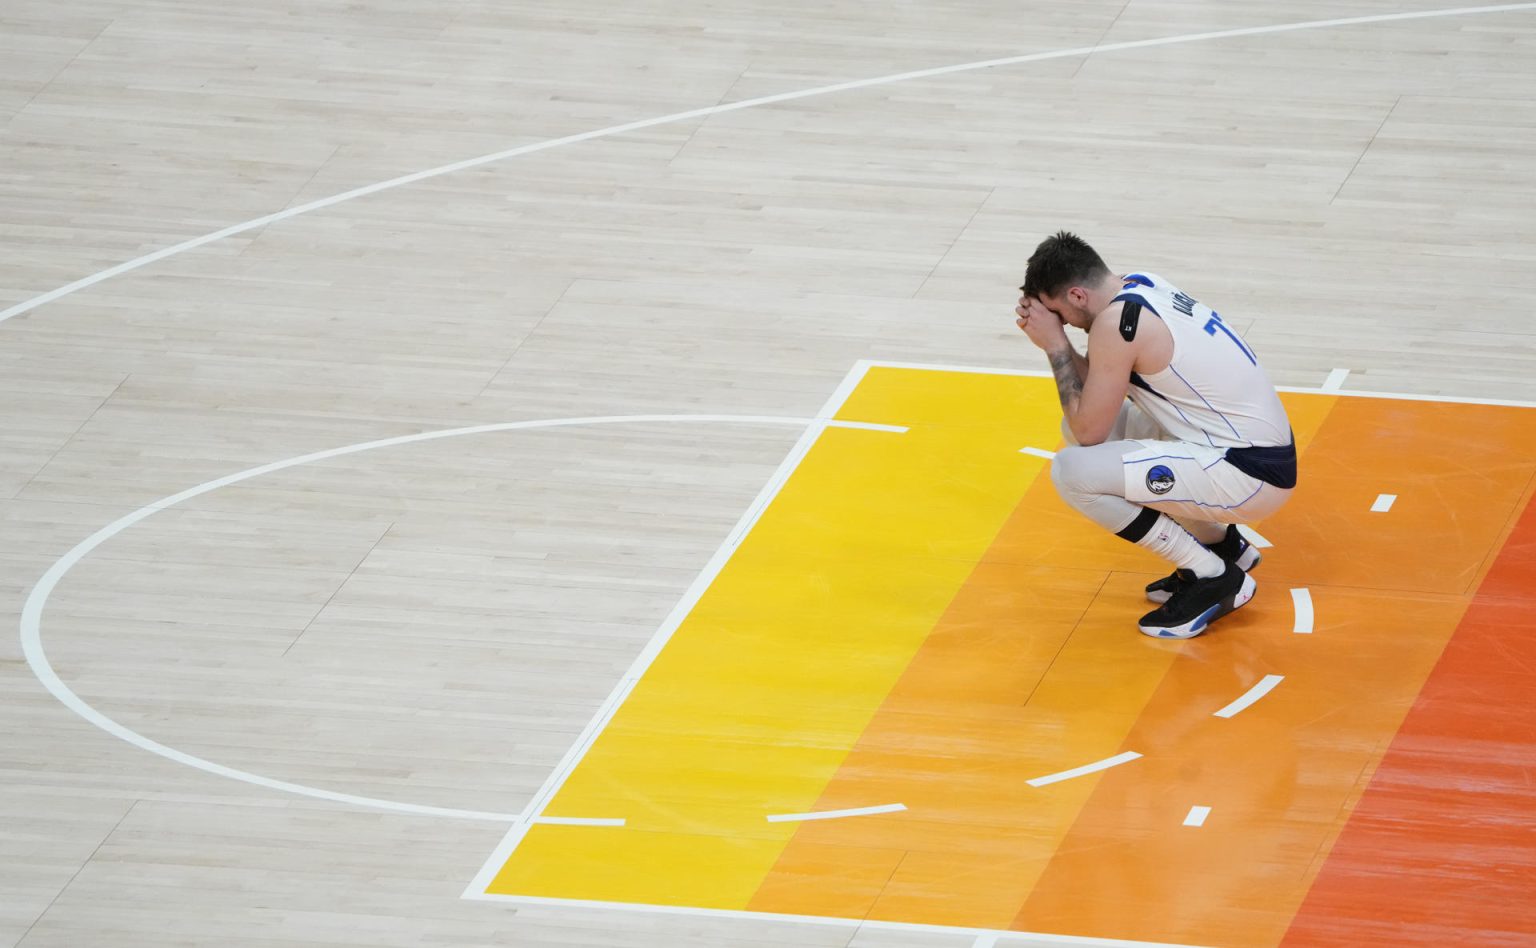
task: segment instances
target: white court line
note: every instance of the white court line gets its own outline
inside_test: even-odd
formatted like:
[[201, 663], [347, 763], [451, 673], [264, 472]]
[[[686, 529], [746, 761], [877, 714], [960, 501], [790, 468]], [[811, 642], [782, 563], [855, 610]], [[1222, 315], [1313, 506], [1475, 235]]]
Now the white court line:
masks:
[[1398, 496], [1394, 494], [1387, 494], [1383, 493], [1378, 496], [1370, 509], [1373, 512], [1389, 512]]
[[994, 948], [997, 943], [997, 935], [994, 933], [985, 933], [976, 937], [972, 944], [971, 948]]
[[[1353, 390], [1338, 390], [1324, 393], [1334, 395], [1351, 397], [1468, 404], [1528, 408], [1536, 408], [1536, 401], [1530, 401], [1445, 395]], [[1286, 386], [1276, 386], [1276, 390], [1283, 393], [1310, 394], [1323, 392], [1323, 389]]]
[[[972, 70], [1076, 56], [1242, 36], [1375, 23], [1536, 9], [1536, 2], [1342, 18], [1183, 35], [1018, 56], [909, 72], [692, 110], [541, 142], [439, 167], [359, 188], [239, 224], [131, 260], [0, 311], [0, 322], [106, 280], [221, 239], [378, 192], [521, 155], [649, 127], [778, 102]], [[274, 780], [205, 761], [150, 740], [116, 723], [85, 703], [57, 678], [40, 645], [40, 613], [49, 593], [68, 570], [96, 545], [157, 511], [208, 490], [280, 467], [266, 466], [161, 500], [106, 527], [57, 561], [30, 594], [22, 617], [22, 643], [29, 665], [47, 689], [67, 707], [100, 728], [142, 748], [206, 771], [264, 786], [319, 798], [418, 813], [500, 821], [524, 819], [526, 815], [499, 814], [402, 804], [330, 792]], [[1379, 397], [1528, 406], [1526, 402], [1359, 393]], [[1131, 943], [1075, 939], [1064, 935], [1061, 941], [1084, 944], [1127, 944]], [[281, 466], [319, 459], [310, 455]]]
[[1050, 370], [1026, 369], [1005, 367], [876, 360], [860, 360], [859, 364], [871, 368], [876, 368], [969, 374], [983, 374], [1043, 378], [1055, 378]]
[[558, 898], [477, 893], [464, 895], [467, 900], [502, 903], [517, 906], [543, 906], [576, 909], [598, 909], [637, 913], [748, 920], [763, 922], [794, 923], [828, 927], [870, 929], [880, 931], [919, 932], [958, 936], [991, 937], [1005, 943], [1017, 940], [1033, 944], [1080, 946], [1098, 946], [1102, 948], [1210, 948], [1195, 945], [1033, 932], [826, 916], [812, 916], [750, 911]]
[[1026, 447], [1020, 449], [1019, 453], [1046, 459], [1048, 460], [1052, 459], [1056, 456], [1055, 452], [1032, 447]]
[[[510, 852], [505, 854], [493, 853], [482, 872], [463, 894], [465, 899], [521, 905], [561, 906], [675, 915], [752, 919], [903, 931], [923, 931], [954, 934], [971, 933], [978, 937], [1033, 939], [1047, 938], [1064, 945], [1135, 946], [1139, 948], [1196, 948], [1192, 946], [1174, 946], [1163, 943], [1127, 941], [1060, 935], [1045, 936], [1034, 933], [815, 916], [803, 916], [670, 906], [650, 906], [626, 903], [494, 894], [484, 891]], [[860, 378], [871, 368], [883, 368], [1005, 375], [1045, 378], [1052, 377], [1048, 371], [979, 366], [875, 360], [862, 360], [854, 367]], [[1484, 404], [1509, 404], [1536, 408], [1536, 403], [1517, 403], [1470, 399], [1437, 399], [1430, 396], [1400, 395], [1351, 391], [1336, 393], [1343, 396], [1399, 398], [1433, 401], [1450, 400]], [[1272, 544], [1245, 524], [1238, 528], [1257, 548], [1268, 548]], [[1315, 394], [1316, 389], [1282, 389], [1281, 390]], [[1067, 771], [1055, 777], [1066, 779], [1078, 772]], [[1249, 703], [1262, 695], [1251, 691]], [[1229, 706], [1228, 716], [1242, 709]], [[845, 387], [852, 388], [845, 378]], [[1116, 763], [1125, 762], [1111, 758]]]
[[704, 107], [538, 142], [401, 176], [320, 199], [257, 218], [132, 259], [0, 311], [1, 322], [111, 278], [210, 243], [362, 197], [511, 158], [662, 125], [686, 121], [749, 108], [951, 74], [1065, 58], [1249, 36], [1380, 23], [1531, 10], [1536, 8], [1536, 3], [1507, 4], [1394, 13], [1308, 21], [1187, 34], [1041, 52], [910, 71]]
[[820, 820], [907, 811], [903, 804], [897, 803], [869, 807], [787, 814], [767, 815], [766, 820], [772, 823], [806, 821]]
[[1211, 810], [1209, 806], [1197, 806], [1190, 807], [1189, 812], [1185, 818], [1182, 825], [1188, 827], [1199, 827], [1203, 826]]
[[1328, 375], [1321, 387], [1319, 391], [1326, 392], [1339, 392], [1348, 376], [1351, 370], [1340, 368], [1335, 368]]
[[1137, 752], [1127, 751], [1109, 758], [1071, 769], [1031, 779], [1025, 782], [1031, 786], [1039, 787], [1100, 771], [1138, 759], [1143, 756]]
[[[554, 797], [646, 671], [699, 600], [827, 427], [872, 426], [832, 420], [869, 370], [868, 362], [856, 362], [813, 419], [807, 420], [804, 432], [666, 619], [662, 623], [558, 767], [552, 771], [525, 812], [527, 818], [511, 827], [462, 894], [466, 898], [483, 893], [498, 871], [514, 853], [529, 830], [530, 823]], [[894, 426], [873, 426], [875, 430], [904, 432], [908, 429]]]
[[610, 718], [614, 710], [628, 695], [637, 681], [626, 678], [604, 701], [545, 781], [471, 881], [466, 891], [484, 892], [515, 849], [526, 836], [551, 797], [556, 780], [563, 781], [595, 738], [596, 731]]
[[[1301, 394], [1328, 394], [1346, 397], [1420, 401], [1530, 408], [1536, 408], [1536, 401], [1528, 401], [1458, 396], [1352, 390], [1325, 392], [1319, 387], [1275, 386], [1277, 392]], [[1053, 378], [1053, 373], [1047, 370], [1005, 368], [1001, 367], [900, 361], [866, 360], [859, 363], [874, 368], [889, 368], [928, 371], [1001, 375], [1042, 378]]]
[[1272, 547], [1272, 543], [1260, 534], [1251, 526], [1247, 524], [1238, 524], [1238, 532], [1247, 539], [1255, 548], [1264, 549]]
[[1267, 675], [1241, 696], [1219, 711], [1214, 712], [1214, 716], [1225, 718], [1230, 718], [1253, 704], [1268, 693], [1285, 678], [1280, 675]]
[[622, 827], [626, 825], [626, 819], [562, 817], [541, 816], [534, 819], [530, 822], [541, 824], [552, 825], [602, 827]]
[[32, 589], [23, 607], [19, 634], [26, 661], [41, 684], [65, 707], [105, 732], [151, 753], [215, 775], [275, 790], [329, 801], [411, 814], [510, 823], [526, 832], [527, 820], [539, 812], [533, 809], [516, 814], [411, 804], [335, 792], [266, 777], [196, 757], [153, 740], [111, 719], [83, 700], [61, 680], [48, 659], [42, 643], [42, 615], [50, 595], [66, 575], [93, 550], [130, 527], [160, 511], [227, 486], [291, 467], [382, 448], [461, 436], [521, 430], [593, 425], [656, 423], [721, 423], [795, 426], [817, 431], [832, 427], [898, 432], [907, 430], [901, 427], [815, 418], [737, 415], [630, 415], [538, 420], [491, 424], [418, 433], [330, 449], [263, 465], [207, 482], [153, 502], [101, 528], [55, 561]]
[[1314, 607], [1309, 588], [1293, 588], [1290, 590], [1295, 615], [1293, 632], [1299, 634], [1311, 634], [1314, 630]]

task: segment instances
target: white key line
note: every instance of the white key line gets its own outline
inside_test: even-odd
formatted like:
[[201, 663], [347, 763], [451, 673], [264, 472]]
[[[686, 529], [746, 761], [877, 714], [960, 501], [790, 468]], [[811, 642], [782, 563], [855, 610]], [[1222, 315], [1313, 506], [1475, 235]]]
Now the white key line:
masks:
[[1026, 447], [1020, 449], [1019, 453], [1042, 458], [1049, 460], [1055, 458], [1055, 452], [1032, 447]]
[[1214, 716], [1226, 718], [1230, 718], [1248, 707], [1267, 694], [1283, 680], [1285, 676], [1277, 675], [1266, 675], [1263, 679], [1253, 686], [1244, 694], [1219, 711], [1214, 712]]
[[530, 821], [537, 824], [576, 826], [612, 827], [622, 827], [626, 825], [626, 819], [563, 817], [539, 816]]
[[1068, 770], [1046, 775], [1025, 781], [1031, 786], [1038, 787], [1107, 769], [1142, 757], [1140, 753], [1128, 751], [1108, 758]]
[[[891, 360], [860, 360], [859, 364], [866, 367], [936, 371], [1052, 379], [1054, 374], [1048, 370], [1008, 369], [986, 366], [912, 362]], [[1536, 401], [1481, 398], [1438, 394], [1430, 395], [1374, 391], [1342, 390], [1337, 392], [1325, 393], [1350, 397], [1502, 406], [1528, 408], [1536, 407]], [[1316, 394], [1322, 391], [1319, 387], [1275, 386], [1277, 391], [1283, 393]], [[1526, 6], [1536, 10], [1536, 2]]]
[[1191, 807], [1182, 825], [1188, 827], [1202, 827], [1211, 810], [1211, 807], [1195, 805]]
[[1378, 496], [1370, 509], [1373, 512], [1388, 512], [1391, 508], [1398, 496], [1394, 494], [1387, 494], [1383, 493]]
[[784, 822], [819, 820], [905, 811], [907, 807], [900, 803], [859, 808], [801, 813], [767, 815], [766, 820], [773, 823]]
[[1291, 588], [1291, 593], [1295, 615], [1293, 632], [1299, 634], [1311, 634], [1314, 630], [1314, 607], [1309, 588]]

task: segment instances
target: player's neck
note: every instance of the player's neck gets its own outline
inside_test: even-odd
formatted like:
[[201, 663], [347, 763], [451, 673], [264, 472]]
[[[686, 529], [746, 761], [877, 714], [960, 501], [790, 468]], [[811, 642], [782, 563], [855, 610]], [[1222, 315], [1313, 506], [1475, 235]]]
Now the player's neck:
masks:
[[1090, 289], [1090, 298], [1088, 308], [1092, 313], [1096, 314], [1108, 308], [1120, 291], [1123, 285], [1123, 281], [1121, 277], [1111, 273], [1102, 281]]

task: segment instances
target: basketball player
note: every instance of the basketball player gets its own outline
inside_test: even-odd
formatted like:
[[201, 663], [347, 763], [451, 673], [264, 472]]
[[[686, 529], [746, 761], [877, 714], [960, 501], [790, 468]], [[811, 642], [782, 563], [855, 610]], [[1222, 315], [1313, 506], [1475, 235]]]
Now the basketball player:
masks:
[[[1159, 276], [1147, 273], [1113, 274], [1089, 244], [1065, 230], [1043, 241], [1029, 259], [1016, 324], [1047, 354], [1057, 384], [1068, 445], [1055, 456], [1051, 477], [1065, 501], [1104, 528], [1171, 561], [1175, 572], [1146, 586], [1148, 600], [1161, 604], [1140, 619], [1139, 630], [1155, 637], [1187, 638], [1199, 635], [1213, 621], [1247, 603], [1256, 588], [1248, 573], [1261, 558], [1234, 526], [1272, 515], [1287, 501], [1296, 483], [1296, 454], [1286, 413], [1252, 350], [1216, 313]], [[1088, 333], [1088, 355], [1078, 353], [1065, 334], [1063, 323]]]

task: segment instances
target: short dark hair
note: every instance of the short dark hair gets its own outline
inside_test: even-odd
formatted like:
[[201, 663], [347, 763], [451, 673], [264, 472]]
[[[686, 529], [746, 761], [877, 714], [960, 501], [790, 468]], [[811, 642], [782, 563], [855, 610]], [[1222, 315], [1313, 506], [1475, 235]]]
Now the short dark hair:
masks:
[[1038, 298], [1042, 293], [1057, 296], [1071, 287], [1089, 285], [1099, 281], [1110, 273], [1108, 267], [1094, 249], [1078, 236], [1063, 230], [1041, 242], [1028, 260], [1025, 280], [1021, 290], [1025, 295]]

